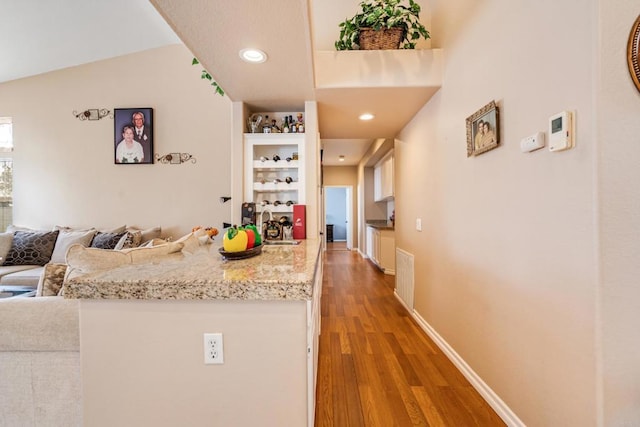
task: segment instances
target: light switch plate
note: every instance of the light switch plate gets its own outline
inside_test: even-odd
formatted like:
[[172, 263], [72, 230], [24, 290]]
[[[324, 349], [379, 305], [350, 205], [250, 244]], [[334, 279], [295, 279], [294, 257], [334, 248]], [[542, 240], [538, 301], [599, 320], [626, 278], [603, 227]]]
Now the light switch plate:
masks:
[[522, 152], [531, 152], [543, 148], [545, 145], [544, 136], [544, 132], [539, 132], [523, 139], [522, 139], [520, 144]]

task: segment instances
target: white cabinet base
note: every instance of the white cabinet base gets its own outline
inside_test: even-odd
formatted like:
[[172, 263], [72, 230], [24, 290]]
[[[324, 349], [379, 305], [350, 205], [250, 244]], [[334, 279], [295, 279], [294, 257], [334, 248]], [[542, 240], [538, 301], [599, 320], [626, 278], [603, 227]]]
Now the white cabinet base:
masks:
[[378, 229], [368, 225], [366, 235], [367, 239], [366, 243], [367, 255], [372, 262], [386, 274], [391, 275], [395, 275], [395, 234], [394, 230]]

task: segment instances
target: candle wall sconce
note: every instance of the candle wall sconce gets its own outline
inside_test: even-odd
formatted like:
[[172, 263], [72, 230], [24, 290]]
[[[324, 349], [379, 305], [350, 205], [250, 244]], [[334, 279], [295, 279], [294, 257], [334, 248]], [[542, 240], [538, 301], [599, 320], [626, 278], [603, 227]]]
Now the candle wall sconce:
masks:
[[105, 117], [113, 118], [113, 114], [110, 110], [106, 109], [88, 109], [80, 112], [77, 112], [75, 109], [72, 114], [77, 118], [82, 121], [87, 120], [99, 120]]
[[165, 164], [180, 164], [189, 161], [192, 163], [196, 163], [196, 159], [191, 154], [187, 153], [170, 153], [163, 156], [157, 155], [156, 153], [155, 158], [156, 162], [159, 162]]

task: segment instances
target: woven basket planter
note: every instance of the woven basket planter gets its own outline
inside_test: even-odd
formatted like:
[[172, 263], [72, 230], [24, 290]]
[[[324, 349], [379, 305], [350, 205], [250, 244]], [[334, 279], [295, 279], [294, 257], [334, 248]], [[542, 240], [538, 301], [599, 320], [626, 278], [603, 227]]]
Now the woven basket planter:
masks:
[[371, 28], [361, 28], [359, 34], [359, 42], [358, 44], [361, 50], [375, 50], [398, 49], [403, 38], [404, 34], [404, 29], [400, 27], [395, 27], [388, 29], [384, 28], [377, 31]]

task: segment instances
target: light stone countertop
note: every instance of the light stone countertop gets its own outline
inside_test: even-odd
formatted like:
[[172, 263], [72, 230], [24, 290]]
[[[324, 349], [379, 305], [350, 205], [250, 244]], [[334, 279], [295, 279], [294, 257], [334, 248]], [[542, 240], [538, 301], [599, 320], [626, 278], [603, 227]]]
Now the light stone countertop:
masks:
[[319, 240], [302, 240], [299, 245], [264, 245], [260, 255], [242, 260], [224, 260], [219, 252], [220, 242], [201, 247], [192, 254], [186, 253], [151, 263], [122, 266], [111, 270], [88, 274], [72, 279], [64, 285], [64, 298], [81, 299], [137, 299], [172, 300], [177, 299], [206, 300], [210, 299], [261, 300], [311, 300], [317, 262], [321, 262], [320, 254], [321, 246]]
[[367, 220], [366, 222], [366, 226], [368, 226], [381, 230], [394, 230], [394, 225], [391, 221], [383, 220]]

